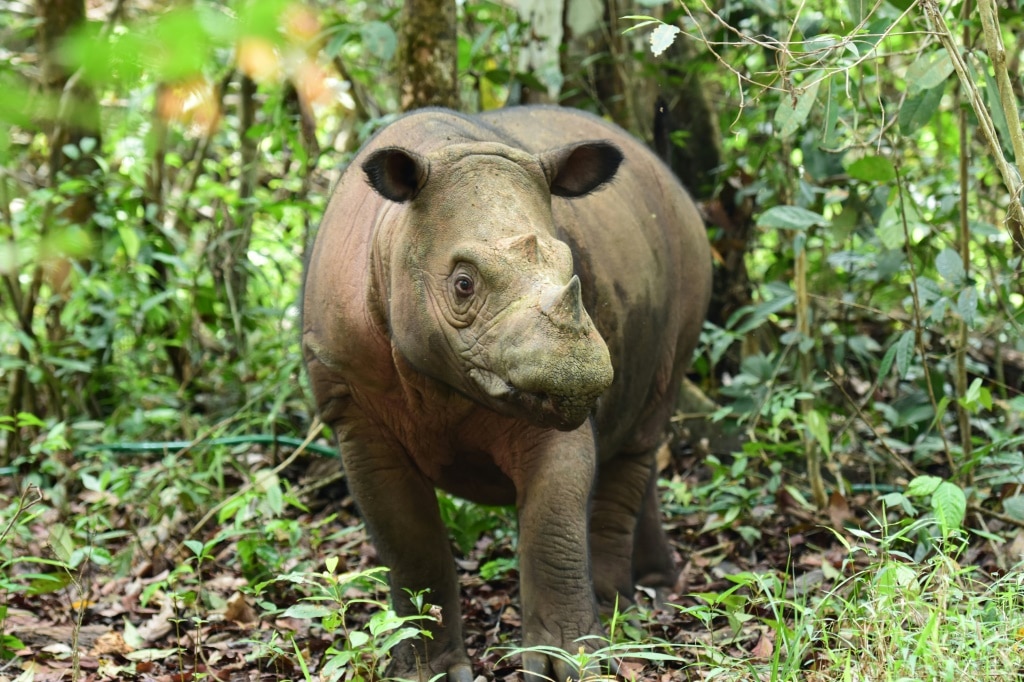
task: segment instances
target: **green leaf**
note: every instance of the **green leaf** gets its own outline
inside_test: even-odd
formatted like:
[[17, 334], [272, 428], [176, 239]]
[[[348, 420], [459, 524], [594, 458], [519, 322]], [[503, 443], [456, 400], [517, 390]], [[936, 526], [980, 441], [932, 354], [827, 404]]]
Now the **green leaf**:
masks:
[[915, 334], [913, 330], [907, 330], [901, 336], [896, 345], [896, 361], [900, 378], [906, 378], [914, 356], [915, 344]]
[[781, 101], [775, 116], [775, 125], [781, 138], [790, 138], [806, 120], [813, 106], [822, 80], [817, 72], [808, 77], [810, 84], [803, 88], [798, 88], [792, 93], [783, 93]]
[[908, 485], [905, 494], [909, 497], [925, 497], [934, 493], [942, 483], [942, 479], [936, 476], [923, 475], [914, 478]]
[[323, 605], [305, 602], [299, 602], [286, 609], [282, 615], [284, 617], [288, 617], [302, 619], [311, 619], [324, 617], [332, 613], [332, 609]]
[[898, 347], [898, 343], [893, 343], [888, 349], [883, 357], [879, 367], [878, 377], [880, 381], [887, 377], [892, 367]]
[[17, 417], [17, 423], [19, 427], [44, 427], [46, 426], [45, 422], [40, 419], [33, 414], [28, 412], [18, 412]]
[[980, 406], [991, 411], [993, 403], [991, 393], [983, 384], [981, 377], [974, 379], [968, 389], [965, 396], [960, 399], [960, 403], [965, 407], [973, 411], [977, 411]]
[[945, 48], [940, 48], [912, 62], [908, 68], [905, 76], [908, 90], [908, 94], [915, 94], [924, 90], [935, 88], [943, 83], [954, 72], [954, 66]]
[[429, 637], [429, 632], [420, 630], [414, 627], [402, 627], [392, 632], [377, 644], [377, 649], [384, 652], [388, 652], [402, 641], [418, 637], [425, 632]]
[[944, 537], [962, 529], [966, 513], [967, 502], [965, 493], [959, 486], [944, 480], [932, 494], [932, 508]]
[[141, 245], [141, 241], [134, 227], [130, 225], [119, 225], [117, 229], [119, 235], [127, 257], [132, 261], [137, 260]]
[[204, 550], [204, 545], [202, 542], [195, 540], [185, 540], [183, 543], [187, 548], [191, 550], [196, 557], [202, 557]]
[[69, 585], [71, 581], [71, 576], [66, 569], [59, 573], [49, 573], [45, 574], [35, 573], [18, 576], [22, 579], [28, 579], [29, 581], [26, 592], [27, 595], [37, 596], [45, 594], [51, 594], [63, 589]]
[[830, 436], [826, 419], [818, 410], [811, 410], [806, 416], [806, 422], [808, 430], [821, 447], [823, 452], [827, 455], [831, 454], [830, 441]]
[[396, 53], [398, 42], [395, 32], [388, 24], [380, 21], [371, 21], [362, 25], [360, 32], [363, 45], [372, 56], [384, 62], [391, 60]]
[[874, 155], [869, 155], [857, 159], [847, 166], [847, 173], [855, 179], [868, 182], [879, 182], [884, 183], [891, 182], [896, 179], [896, 171], [891, 161], [885, 157]]
[[947, 281], [957, 286], [961, 285], [966, 277], [966, 272], [963, 265], [961, 255], [952, 249], [946, 248], [936, 258], [935, 264], [940, 276]]
[[1020, 521], [1024, 521], [1024, 494], [1021, 494], [1006, 498], [1002, 502], [1004, 513], [1011, 517]]
[[978, 306], [978, 294], [976, 289], [972, 284], [964, 288], [960, 293], [957, 300], [957, 311], [960, 316], [969, 327], [973, 326]]
[[66, 564], [70, 563], [75, 548], [75, 544], [69, 530], [64, 524], [57, 523], [50, 527], [48, 538], [48, 543], [54, 553], [60, 561]]
[[911, 135], [927, 124], [938, 109], [944, 92], [944, 88], [931, 88], [914, 94], [910, 94], [904, 99], [898, 114], [898, 122], [900, 130], [904, 135]]
[[775, 206], [762, 213], [757, 222], [759, 226], [766, 228], [804, 230], [815, 225], [828, 225], [829, 221], [820, 214], [797, 206]]
[[26, 645], [19, 639], [12, 635], [0, 634], [0, 660], [10, 660], [14, 658], [14, 652], [24, 649]]
[[351, 649], [358, 650], [367, 645], [370, 640], [369, 634], [359, 630], [355, 630], [349, 633], [348, 638]]
[[903, 247], [905, 243], [905, 234], [897, 203], [893, 202], [885, 210], [879, 219], [876, 234], [883, 246], [888, 249], [893, 250], [899, 249]]

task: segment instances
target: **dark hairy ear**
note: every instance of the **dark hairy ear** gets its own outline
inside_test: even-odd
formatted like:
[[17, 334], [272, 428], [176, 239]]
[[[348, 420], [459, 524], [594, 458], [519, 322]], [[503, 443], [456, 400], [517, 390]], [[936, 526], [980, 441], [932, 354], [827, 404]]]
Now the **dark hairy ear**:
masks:
[[362, 166], [368, 182], [375, 191], [385, 198], [398, 203], [402, 203], [414, 199], [426, 182], [429, 174], [429, 161], [415, 152], [397, 147], [388, 147], [373, 151]]
[[540, 155], [540, 161], [549, 182], [552, 194], [556, 196], [570, 198], [583, 196], [595, 190], [613, 178], [623, 160], [623, 154], [615, 145], [605, 141], [587, 141], [550, 150]]

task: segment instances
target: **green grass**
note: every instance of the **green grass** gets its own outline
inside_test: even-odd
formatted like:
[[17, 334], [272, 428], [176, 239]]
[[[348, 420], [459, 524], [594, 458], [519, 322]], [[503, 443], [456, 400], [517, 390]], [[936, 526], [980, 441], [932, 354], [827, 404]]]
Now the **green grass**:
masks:
[[[673, 643], [650, 636], [608, 643], [594, 653], [562, 654], [585, 670], [602, 669], [603, 673], [585, 672], [581, 678], [588, 682], [611, 679], [606, 673], [612, 660], [626, 660], [622, 671], [627, 680], [681, 679], [770, 681], [959, 681], [1020, 680], [1024, 674], [1024, 565], [1018, 564], [993, 582], [980, 579], [975, 568], [962, 566], [951, 556], [941, 552], [918, 564], [898, 553], [880, 555], [866, 545], [848, 545], [852, 554], [869, 553], [872, 560], [825, 591], [808, 591], [794, 598], [792, 588], [774, 574], [759, 575], [748, 573], [730, 577], [735, 587], [714, 595], [704, 594], [695, 606], [680, 608], [679, 617], [704, 623], [706, 631], [688, 630]], [[635, 634], [649, 623], [633, 614], [632, 624], [620, 618], [612, 632]], [[758, 642], [746, 652], [737, 653], [735, 642]]]

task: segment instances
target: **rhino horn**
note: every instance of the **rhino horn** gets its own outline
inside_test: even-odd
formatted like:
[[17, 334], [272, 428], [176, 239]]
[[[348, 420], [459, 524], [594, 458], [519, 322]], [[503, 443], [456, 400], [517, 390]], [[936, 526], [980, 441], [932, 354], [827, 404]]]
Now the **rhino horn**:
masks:
[[581, 285], [578, 276], [574, 275], [565, 287], [552, 287], [541, 299], [541, 310], [557, 327], [567, 329], [581, 327], [583, 315], [583, 307], [581, 295]]
[[538, 264], [541, 260], [537, 235], [531, 233], [512, 238], [508, 242], [505, 246], [508, 252], [517, 254], [532, 264]]

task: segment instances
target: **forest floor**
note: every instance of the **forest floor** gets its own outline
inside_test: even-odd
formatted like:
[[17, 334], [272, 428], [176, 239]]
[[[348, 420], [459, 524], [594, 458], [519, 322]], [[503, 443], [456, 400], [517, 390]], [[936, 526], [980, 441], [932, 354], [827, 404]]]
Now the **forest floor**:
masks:
[[[224, 530], [239, 519], [221, 509], [219, 520], [194, 528], [206, 508], [179, 509], [154, 524], [147, 509], [114, 498], [111, 491], [54, 489], [45, 491], [35, 514], [7, 538], [15, 558], [0, 566], [0, 631], [6, 643], [0, 663], [0, 682], [21, 681], [136, 679], [181, 682], [202, 679], [235, 680], [316, 680], [325, 663], [347, 644], [361, 665], [373, 667], [386, 633], [370, 633], [370, 621], [386, 594], [350, 586], [330, 608], [345, 611], [345, 622], [332, 632], [321, 601], [304, 611], [298, 598], [324, 596], [324, 566], [338, 560], [334, 575], [373, 568], [377, 560], [340, 476], [330, 485], [308, 485], [324, 477], [322, 466], [309, 470], [304, 464], [281, 471], [287, 482], [276, 521], [249, 523], [246, 532]], [[670, 661], [630, 656], [622, 660], [621, 676], [646, 682], [708, 678], [725, 669], [724, 679], [769, 679], [783, 645], [779, 633], [793, 632], [825, 594], [836, 594], [852, 575], [878, 569], [881, 546], [853, 552], [851, 544], [872, 544], [866, 531], [876, 527], [877, 492], [834, 498], [827, 512], [814, 512], [791, 487], [779, 487], [774, 495], [748, 490], [750, 502], [710, 512], [669, 504], [665, 522], [680, 568], [678, 583], [663, 609], [653, 609], [646, 593], [636, 594], [641, 613], [618, 628], [617, 639], [640, 640], [674, 656]], [[452, 506], [449, 511], [469, 534], [463, 543], [471, 548], [458, 559], [467, 645], [478, 680], [515, 680], [519, 659], [506, 650], [519, 641], [521, 622], [510, 513]], [[105, 532], [95, 535], [95, 545], [104, 548], [63, 575], [53, 532], [55, 525], [82, 526], [95, 514], [105, 514]], [[666, 497], [699, 489], [710, 480], [705, 456], [677, 452], [664, 474]], [[792, 652], [803, 679], [833, 679], [826, 669], [830, 662], [812, 643], [839, 629], [840, 613], [821, 613], [805, 650]], [[973, 579], [988, 582], [1000, 575], [1008, 554], [995, 543], [975, 539], [958, 557], [959, 565], [974, 567]], [[0, 480], [0, 494], [17, 499], [17, 479]], [[250, 450], [244, 456], [254, 465], [272, 463], [268, 454]], [[357, 679], [357, 665], [341, 665], [342, 679]], [[244, 497], [254, 519], [260, 503]], [[137, 476], [163, 463], [140, 464]], [[1017, 679], [1024, 679], [1024, 655], [1019, 651], [1021, 663]], [[336, 466], [336, 460], [321, 459], [319, 465]]]

